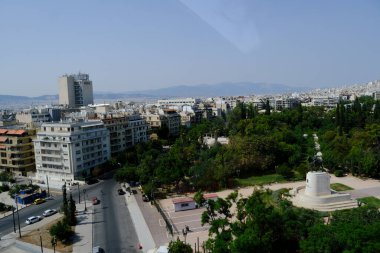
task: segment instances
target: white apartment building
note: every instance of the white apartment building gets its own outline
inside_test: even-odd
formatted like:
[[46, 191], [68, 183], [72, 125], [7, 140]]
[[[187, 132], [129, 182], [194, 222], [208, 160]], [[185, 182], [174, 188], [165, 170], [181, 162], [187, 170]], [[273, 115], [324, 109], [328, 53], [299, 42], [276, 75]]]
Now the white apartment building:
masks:
[[374, 100], [380, 100], [380, 91], [377, 91], [373, 93], [373, 96]]
[[98, 165], [102, 164], [110, 159], [110, 137], [109, 132], [101, 121], [97, 121], [54, 123], [45, 123], [41, 126], [41, 130], [37, 133], [37, 137], [34, 142], [36, 169], [36, 176], [38, 180], [45, 181], [47, 176], [51, 181], [72, 182], [75, 178], [80, 177], [89, 176], [92, 170]]
[[308, 103], [302, 103], [303, 106], [322, 106], [328, 108], [335, 108], [339, 102], [339, 97], [312, 97], [310, 102]]
[[59, 104], [67, 106], [73, 108], [77, 108], [82, 106], [86, 106], [94, 103], [93, 96], [93, 86], [88, 74], [79, 73], [74, 75], [64, 75], [59, 78]]
[[165, 107], [170, 106], [182, 106], [186, 105], [193, 106], [201, 101], [199, 100], [201, 99], [189, 98], [182, 98], [178, 99], [166, 99], [158, 100], [158, 105], [161, 106]]

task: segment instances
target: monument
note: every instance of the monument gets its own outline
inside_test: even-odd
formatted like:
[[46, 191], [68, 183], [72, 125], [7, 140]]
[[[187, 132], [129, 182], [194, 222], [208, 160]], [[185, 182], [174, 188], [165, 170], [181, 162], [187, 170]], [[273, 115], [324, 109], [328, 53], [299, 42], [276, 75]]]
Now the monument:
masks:
[[318, 171], [307, 172], [306, 181], [306, 185], [297, 187], [289, 192], [292, 196], [292, 201], [295, 206], [318, 210], [319, 211], [330, 211], [353, 208], [356, 208], [358, 205], [356, 200], [351, 199], [351, 195], [348, 193], [340, 193], [330, 189], [330, 177], [329, 173]]

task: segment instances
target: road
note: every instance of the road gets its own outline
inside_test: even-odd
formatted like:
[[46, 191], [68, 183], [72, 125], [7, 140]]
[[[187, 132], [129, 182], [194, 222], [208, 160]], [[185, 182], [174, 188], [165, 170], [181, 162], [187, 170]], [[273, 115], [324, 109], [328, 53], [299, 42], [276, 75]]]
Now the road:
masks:
[[105, 250], [105, 252], [141, 252], [138, 248], [138, 238], [132, 222], [130, 214], [129, 214], [124, 195], [118, 195], [117, 190], [121, 186], [111, 178], [109, 179], [105, 179], [103, 183], [96, 190], [93, 196], [97, 196], [100, 201], [99, 205], [94, 205], [93, 228], [93, 246], [99, 246]]
[[[57, 196], [52, 200], [47, 200], [46, 202], [39, 205], [32, 205], [28, 207], [19, 210], [19, 216], [20, 224], [21, 228], [28, 225], [25, 224], [26, 219], [31, 216], [38, 216], [36, 215], [42, 216], [43, 211], [50, 209], [55, 209], [59, 210], [62, 203], [62, 196]], [[13, 219], [12, 214], [8, 216], [0, 219], [0, 235], [3, 236], [10, 233], [14, 231], [13, 223]], [[82, 186], [80, 189], [81, 191], [81, 201], [83, 201], [83, 189], [86, 189], [86, 195], [89, 196], [98, 188], [101, 183], [96, 183], [98, 184]], [[75, 187], [71, 192], [75, 201], [78, 201], [78, 192]], [[16, 227], [18, 233], [18, 223], [17, 214], [15, 211], [15, 215]], [[69, 199], [70, 191], [67, 191]]]

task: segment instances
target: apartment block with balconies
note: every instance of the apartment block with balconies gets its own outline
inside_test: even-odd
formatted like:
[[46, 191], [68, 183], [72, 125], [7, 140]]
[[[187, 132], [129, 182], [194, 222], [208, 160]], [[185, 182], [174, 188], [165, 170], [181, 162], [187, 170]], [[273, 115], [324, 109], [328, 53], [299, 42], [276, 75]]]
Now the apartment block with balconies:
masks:
[[35, 166], [34, 151], [32, 139], [35, 135], [35, 130], [13, 129], [0, 129], [0, 171], [4, 171], [11, 172], [16, 175], [28, 176], [35, 171]]
[[71, 182], [78, 178], [83, 178], [89, 176], [94, 168], [110, 159], [110, 137], [109, 132], [102, 121], [94, 121], [69, 122], [65, 123], [44, 123], [41, 127], [41, 131], [37, 132], [37, 137], [34, 141], [35, 155], [37, 173], [36, 178], [45, 182], [46, 176], [51, 180], [65, 182]]

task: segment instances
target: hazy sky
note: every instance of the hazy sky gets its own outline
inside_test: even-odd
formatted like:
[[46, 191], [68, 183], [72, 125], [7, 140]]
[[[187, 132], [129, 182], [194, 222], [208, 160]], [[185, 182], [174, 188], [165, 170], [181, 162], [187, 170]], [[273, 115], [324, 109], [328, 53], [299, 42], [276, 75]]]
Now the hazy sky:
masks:
[[58, 77], [66, 73], [89, 72], [95, 91], [111, 91], [115, 92], [151, 89], [179, 85], [193, 85], [207, 83], [250, 81], [313, 87], [361, 83], [380, 78], [380, 1], [335, 0], [317, 1], [291, 0], [287, 1], [221, 0], [112, 0], [108, 1], [98, 0], [53, 1], [49, 0], [0, 0], [0, 94], [33, 96], [58, 93]]

